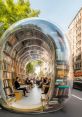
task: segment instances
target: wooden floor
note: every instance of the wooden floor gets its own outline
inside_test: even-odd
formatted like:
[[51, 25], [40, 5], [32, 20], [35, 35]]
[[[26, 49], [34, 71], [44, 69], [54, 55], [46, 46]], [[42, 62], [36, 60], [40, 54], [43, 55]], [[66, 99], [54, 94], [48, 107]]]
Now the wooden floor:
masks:
[[27, 97], [24, 97], [20, 100], [12, 103], [12, 107], [15, 107], [21, 109], [29, 109], [36, 108], [42, 106], [41, 97], [41, 93], [42, 93], [41, 89], [36, 86], [38, 85], [36, 85], [29, 91], [31, 92], [27, 94]]

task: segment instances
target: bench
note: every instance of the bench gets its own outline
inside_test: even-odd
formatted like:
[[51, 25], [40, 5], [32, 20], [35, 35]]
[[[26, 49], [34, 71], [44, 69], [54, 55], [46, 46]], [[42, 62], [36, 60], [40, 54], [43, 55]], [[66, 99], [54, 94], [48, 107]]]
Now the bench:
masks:
[[17, 102], [19, 100], [22, 99], [23, 95], [23, 91], [21, 90], [15, 90], [14, 92], [16, 99]]

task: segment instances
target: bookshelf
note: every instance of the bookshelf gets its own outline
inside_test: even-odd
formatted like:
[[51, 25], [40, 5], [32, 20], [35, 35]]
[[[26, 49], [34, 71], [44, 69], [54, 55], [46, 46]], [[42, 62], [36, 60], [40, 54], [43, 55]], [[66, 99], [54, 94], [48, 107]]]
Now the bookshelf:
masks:
[[10, 57], [5, 54], [4, 55], [4, 59], [2, 63], [2, 69], [3, 73], [2, 78], [3, 82], [3, 86], [6, 96], [7, 99], [13, 96], [14, 92], [13, 90], [12, 77], [12, 61]]
[[15, 91], [14, 86], [14, 82], [17, 75], [21, 80], [25, 77], [25, 71], [20, 63], [13, 58], [5, 51], [4, 52], [4, 58], [2, 62], [1, 61], [2, 65], [2, 72], [3, 70], [2, 75], [3, 86], [5, 93], [7, 99], [8, 99], [12, 97], [13, 97]]
[[0, 60], [0, 71], [2, 67], [1, 66], [2, 62]]

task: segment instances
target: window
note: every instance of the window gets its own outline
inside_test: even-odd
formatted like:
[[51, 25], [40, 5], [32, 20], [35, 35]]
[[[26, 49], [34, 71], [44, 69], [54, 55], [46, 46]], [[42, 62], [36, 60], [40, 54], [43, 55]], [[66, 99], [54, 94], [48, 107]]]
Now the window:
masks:
[[76, 61], [81, 60], [81, 54], [76, 57]]
[[75, 68], [76, 70], [80, 70], [81, 68], [81, 62], [80, 62], [76, 64]]
[[79, 47], [81, 44], [81, 40], [80, 40], [76, 43], [76, 47]]

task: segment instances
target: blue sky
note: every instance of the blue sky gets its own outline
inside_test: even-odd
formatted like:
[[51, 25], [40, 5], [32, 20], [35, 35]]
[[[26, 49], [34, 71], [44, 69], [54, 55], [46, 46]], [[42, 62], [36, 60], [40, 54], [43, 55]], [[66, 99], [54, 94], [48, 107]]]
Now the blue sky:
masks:
[[30, 0], [31, 6], [31, 7], [35, 9], [39, 9], [41, 12], [39, 17], [43, 18], [56, 22], [63, 30], [64, 31], [66, 32], [67, 30], [67, 28], [70, 23], [79, 10], [82, 6], [82, 0]]

